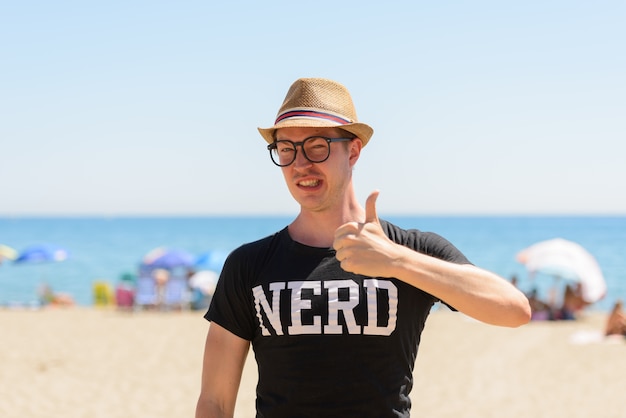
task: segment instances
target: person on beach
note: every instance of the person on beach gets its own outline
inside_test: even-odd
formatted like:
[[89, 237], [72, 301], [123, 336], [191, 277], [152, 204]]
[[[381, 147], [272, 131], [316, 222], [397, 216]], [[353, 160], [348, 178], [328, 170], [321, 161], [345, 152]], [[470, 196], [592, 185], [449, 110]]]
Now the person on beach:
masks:
[[608, 336], [615, 335], [619, 335], [626, 336], [626, 314], [623, 308], [623, 300], [617, 300], [614, 305], [607, 319], [605, 327], [605, 335]]
[[372, 127], [358, 121], [350, 93], [343, 85], [327, 79], [303, 78], [292, 83], [272, 128], [259, 128], [274, 164], [280, 167], [289, 191], [300, 206], [299, 214], [289, 225], [274, 234], [235, 249], [227, 259], [205, 318], [211, 322], [205, 342], [201, 387], [195, 417], [232, 417], [246, 356], [252, 344], [258, 366], [257, 417], [409, 417], [411, 404], [412, 374], [422, 330], [432, 306], [438, 301], [487, 324], [515, 327], [528, 323], [531, 313], [527, 298], [506, 279], [471, 264], [451, 243], [436, 234], [404, 229], [378, 218], [376, 206], [379, 191], [372, 192], [362, 208], [354, 191], [352, 171], [373, 133]]

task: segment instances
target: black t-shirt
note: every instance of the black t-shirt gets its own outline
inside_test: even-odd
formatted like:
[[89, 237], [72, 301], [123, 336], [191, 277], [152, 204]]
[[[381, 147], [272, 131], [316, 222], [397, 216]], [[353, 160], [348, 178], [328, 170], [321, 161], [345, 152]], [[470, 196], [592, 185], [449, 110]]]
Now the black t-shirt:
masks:
[[[368, 277], [345, 272], [340, 266], [332, 249], [309, 247], [293, 241], [286, 228], [275, 234], [237, 248], [227, 259], [206, 317], [238, 336], [251, 341], [258, 365], [259, 379], [257, 390], [257, 417], [408, 417], [411, 404], [409, 396], [413, 382], [412, 373], [424, 323], [436, 298], [397, 279]], [[381, 225], [391, 240], [422, 253], [455, 263], [469, 263], [460, 251], [440, 236], [415, 230], [405, 230], [382, 220]]]

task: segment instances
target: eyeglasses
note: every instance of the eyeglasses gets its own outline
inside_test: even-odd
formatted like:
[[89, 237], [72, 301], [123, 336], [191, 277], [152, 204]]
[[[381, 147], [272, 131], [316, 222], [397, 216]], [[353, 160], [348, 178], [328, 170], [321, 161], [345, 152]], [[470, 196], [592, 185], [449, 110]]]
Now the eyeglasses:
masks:
[[297, 146], [301, 146], [305, 158], [312, 163], [320, 163], [326, 161], [330, 155], [330, 144], [333, 142], [342, 142], [351, 140], [354, 138], [332, 138], [317, 136], [307, 138], [300, 142], [294, 142], [290, 140], [278, 140], [267, 146], [272, 160], [274, 164], [280, 167], [288, 166], [295, 161], [297, 152]]

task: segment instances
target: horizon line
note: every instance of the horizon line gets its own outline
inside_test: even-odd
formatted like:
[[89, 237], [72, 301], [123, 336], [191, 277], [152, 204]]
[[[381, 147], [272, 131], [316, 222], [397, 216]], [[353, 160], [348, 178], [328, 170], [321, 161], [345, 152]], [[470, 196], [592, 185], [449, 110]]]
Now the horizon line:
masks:
[[[277, 218], [296, 217], [298, 213], [270, 213], [263, 212], [259, 213], [26, 213], [22, 214], [8, 213], [0, 213], [0, 219], [73, 218], [98, 218], [102, 219], [111, 218]], [[379, 212], [379, 217], [383, 218], [392, 217], [446, 217], [450, 218], [459, 217], [500, 217], [505, 218], [526, 217], [626, 217], [626, 212], [510, 212], [441, 212], [437, 213], [429, 212], [418, 213], [398, 212]]]

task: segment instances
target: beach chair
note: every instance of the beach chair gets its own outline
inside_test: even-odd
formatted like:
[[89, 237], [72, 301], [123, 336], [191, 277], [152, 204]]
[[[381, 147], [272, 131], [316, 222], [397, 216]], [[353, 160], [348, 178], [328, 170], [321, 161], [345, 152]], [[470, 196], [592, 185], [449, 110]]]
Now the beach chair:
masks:
[[94, 282], [92, 286], [93, 300], [95, 307], [108, 307], [113, 305], [114, 300], [113, 291], [110, 284], [104, 281], [98, 281]]
[[135, 305], [140, 308], [153, 308], [157, 306], [158, 302], [158, 290], [156, 282], [154, 278], [150, 276], [139, 276], [136, 283], [135, 296]]
[[186, 309], [189, 303], [189, 293], [188, 284], [186, 278], [182, 276], [171, 276], [167, 282], [166, 281], [164, 296], [164, 304], [167, 309], [180, 309], [178, 310]]
[[118, 309], [125, 310], [130, 310], [133, 308], [135, 295], [134, 289], [128, 286], [120, 284], [116, 287], [115, 294], [115, 298]]
[[125, 273], [121, 275], [120, 279], [117, 284], [115, 290], [115, 301], [116, 305], [119, 310], [130, 311], [134, 308], [135, 304], [135, 284], [136, 280], [134, 275], [130, 273]]

